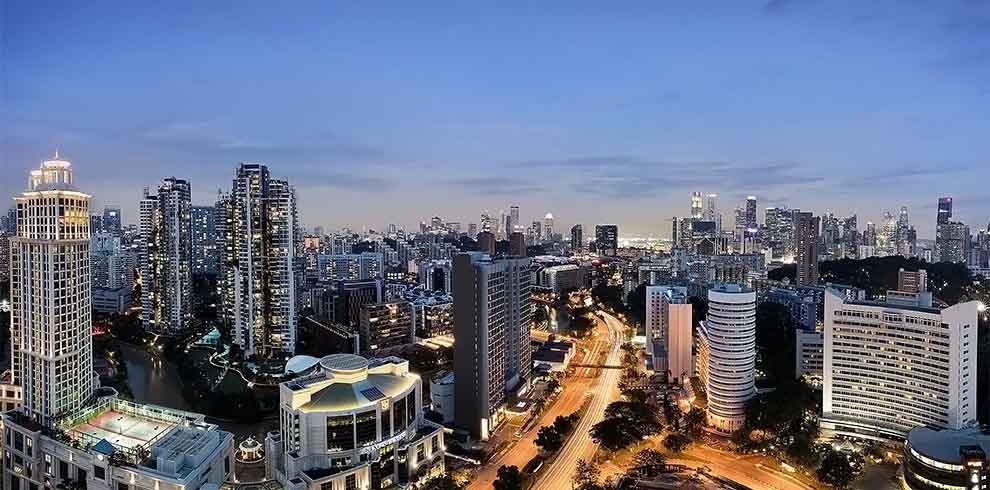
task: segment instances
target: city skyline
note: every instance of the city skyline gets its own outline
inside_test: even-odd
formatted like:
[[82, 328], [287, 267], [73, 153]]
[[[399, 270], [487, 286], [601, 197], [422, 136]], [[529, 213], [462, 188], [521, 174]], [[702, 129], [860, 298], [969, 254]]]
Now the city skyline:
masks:
[[[308, 227], [382, 227], [393, 221], [410, 228], [433, 214], [470, 224], [484, 208], [495, 211], [519, 204], [523, 224], [552, 211], [560, 227], [616, 222], [623, 234], [669, 235], [669, 217], [688, 215], [690, 191], [718, 193], [723, 220], [752, 193], [763, 207], [779, 205], [880, 223], [883, 213], [907, 206], [920, 237], [933, 239], [937, 197], [954, 196], [956, 218], [978, 229], [986, 225], [989, 204], [976, 177], [986, 165], [988, 121], [977, 109], [987, 97], [986, 24], [990, 17], [986, 4], [827, 6], [777, 1], [701, 9], [637, 5], [599, 11], [593, 6], [494, 8], [469, 16], [459, 8], [322, 6], [232, 12], [209, 6], [156, 10], [131, 5], [75, 7], [12, 3], [5, 12], [2, 165], [13, 176], [22, 175], [58, 149], [84, 171], [80, 182], [95, 196], [93, 209], [119, 204], [128, 223], [136, 223], [140, 190], [170, 176], [191, 180], [194, 204], [209, 204], [219, 188], [228, 188], [239, 161], [263, 162], [297, 188], [301, 221]], [[0, 182], [0, 196], [14, 196], [24, 189], [22, 178]], [[326, 206], [335, 201], [362, 205]]]

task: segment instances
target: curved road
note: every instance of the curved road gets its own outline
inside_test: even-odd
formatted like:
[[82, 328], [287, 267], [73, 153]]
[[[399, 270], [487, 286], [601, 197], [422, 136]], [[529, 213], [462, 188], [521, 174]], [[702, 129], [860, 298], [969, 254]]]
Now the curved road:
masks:
[[[572, 435], [557, 454], [557, 458], [540, 475], [532, 490], [570, 490], [572, 479], [578, 459], [590, 459], [598, 448], [590, 434], [591, 427], [602, 420], [607, 405], [619, 398], [618, 382], [622, 371], [618, 369], [602, 369], [597, 385], [592, 388], [592, 399], [587, 410]], [[615, 317], [603, 312], [604, 319], [609, 333], [609, 350], [605, 364], [614, 365], [619, 364], [621, 359], [621, 346], [623, 342], [623, 324]]]

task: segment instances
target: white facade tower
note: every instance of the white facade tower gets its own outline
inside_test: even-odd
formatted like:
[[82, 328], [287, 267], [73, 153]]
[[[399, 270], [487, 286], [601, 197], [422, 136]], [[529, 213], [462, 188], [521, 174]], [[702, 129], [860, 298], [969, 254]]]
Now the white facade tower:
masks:
[[92, 367], [89, 196], [75, 188], [70, 162], [59, 159], [56, 153], [55, 159], [43, 162], [40, 169], [31, 172], [27, 190], [16, 198], [17, 233], [11, 240], [11, 299], [12, 371], [14, 383], [23, 386], [23, 412], [44, 425], [60, 415], [75, 412], [88, 401], [94, 389], [95, 377]]
[[140, 247], [142, 322], [145, 330], [167, 335], [183, 332], [192, 326], [192, 238], [191, 189], [188, 181], [171, 177], [162, 180], [157, 195], [151, 195], [146, 191], [140, 205], [141, 242]]
[[707, 418], [709, 425], [723, 432], [732, 432], [740, 428], [745, 421], [745, 406], [755, 393], [755, 339], [756, 293], [735, 284], [721, 284], [708, 292], [708, 311], [706, 320], [701, 322], [698, 333], [698, 354], [697, 371], [706, 390], [708, 399]]

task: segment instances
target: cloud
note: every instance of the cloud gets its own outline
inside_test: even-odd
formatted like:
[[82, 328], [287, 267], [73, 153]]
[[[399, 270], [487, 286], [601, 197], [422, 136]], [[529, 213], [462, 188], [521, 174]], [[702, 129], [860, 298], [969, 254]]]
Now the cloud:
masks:
[[710, 189], [734, 190], [743, 195], [771, 190], [783, 186], [793, 187], [820, 183], [825, 179], [796, 162], [780, 161], [757, 163], [710, 161], [651, 160], [624, 155], [602, 155], [548, 160], [532, 160], [514, 163], [509, 166], [528, 169], [541, 168], [555, 172], [554, 179], [571, 179], [571, 187], [577, 191], [591, 189], [613, 198], [632, 198], [653, 197], [660, 193]]
[[233, 157], [259, 159], [271, 158], [292, 159], [313, 158], [317, 157], [356, 160], [377, 160], [385, 157], [386, 153], [382, 147], [344, 140], [332, 134], [324, 133], [299, 136], [295, 135], [288, 139], [266, 139], [249, 136], [249, 131], [237, 131], [222, 123], [214, 121], [174, 121], [139, 131], [139, 138], [146, 142], [168, 149], [188, 154], [201, 155], [212, 157]]
[[390, 191], [396, 187], [395, 182], [387, 178], [344, 172], [309, 172], [301, 174], [294, 174], [289, 182], [298, 188], [336, 188], [356, 192], [375, 192]]
[[541, 192], [547, 190], [542, 186], [534, 183], [530, 181], [508, 177], [496, 177], [474, 177], [450, 180], [447, 182], [449, 185], [461, 187], [470, 192], [475, 194], [499, 196], [502, 195], [517, 195]]

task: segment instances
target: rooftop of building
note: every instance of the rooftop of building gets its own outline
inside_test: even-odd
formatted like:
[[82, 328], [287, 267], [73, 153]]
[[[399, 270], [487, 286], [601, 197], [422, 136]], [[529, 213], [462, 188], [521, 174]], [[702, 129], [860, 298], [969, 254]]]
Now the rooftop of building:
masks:
[[350, 354], [333, 354], [324, 357], [302, 377], [283, 383], [284, 387], [294, 394], [293, 407], [306, 411], [344, 411], [372, 405], [383, 398], [392, 398], [400, 395], [413, 386], [419, 378], [408, 370], [408, 361], [395, 357], [368, 359], [361, 356]]
[[990, 454], [990, 431], [986, 431], [979, 428], [973, 428], [958, 430], [942, 430], [925, 427], [918, 427], [909, 431], [907, 441], [913, 449], [926, 457], [950, 464], [960, 464], [964, 463], [961, 448], [972, 447], [980, 447], [985, 454]]

